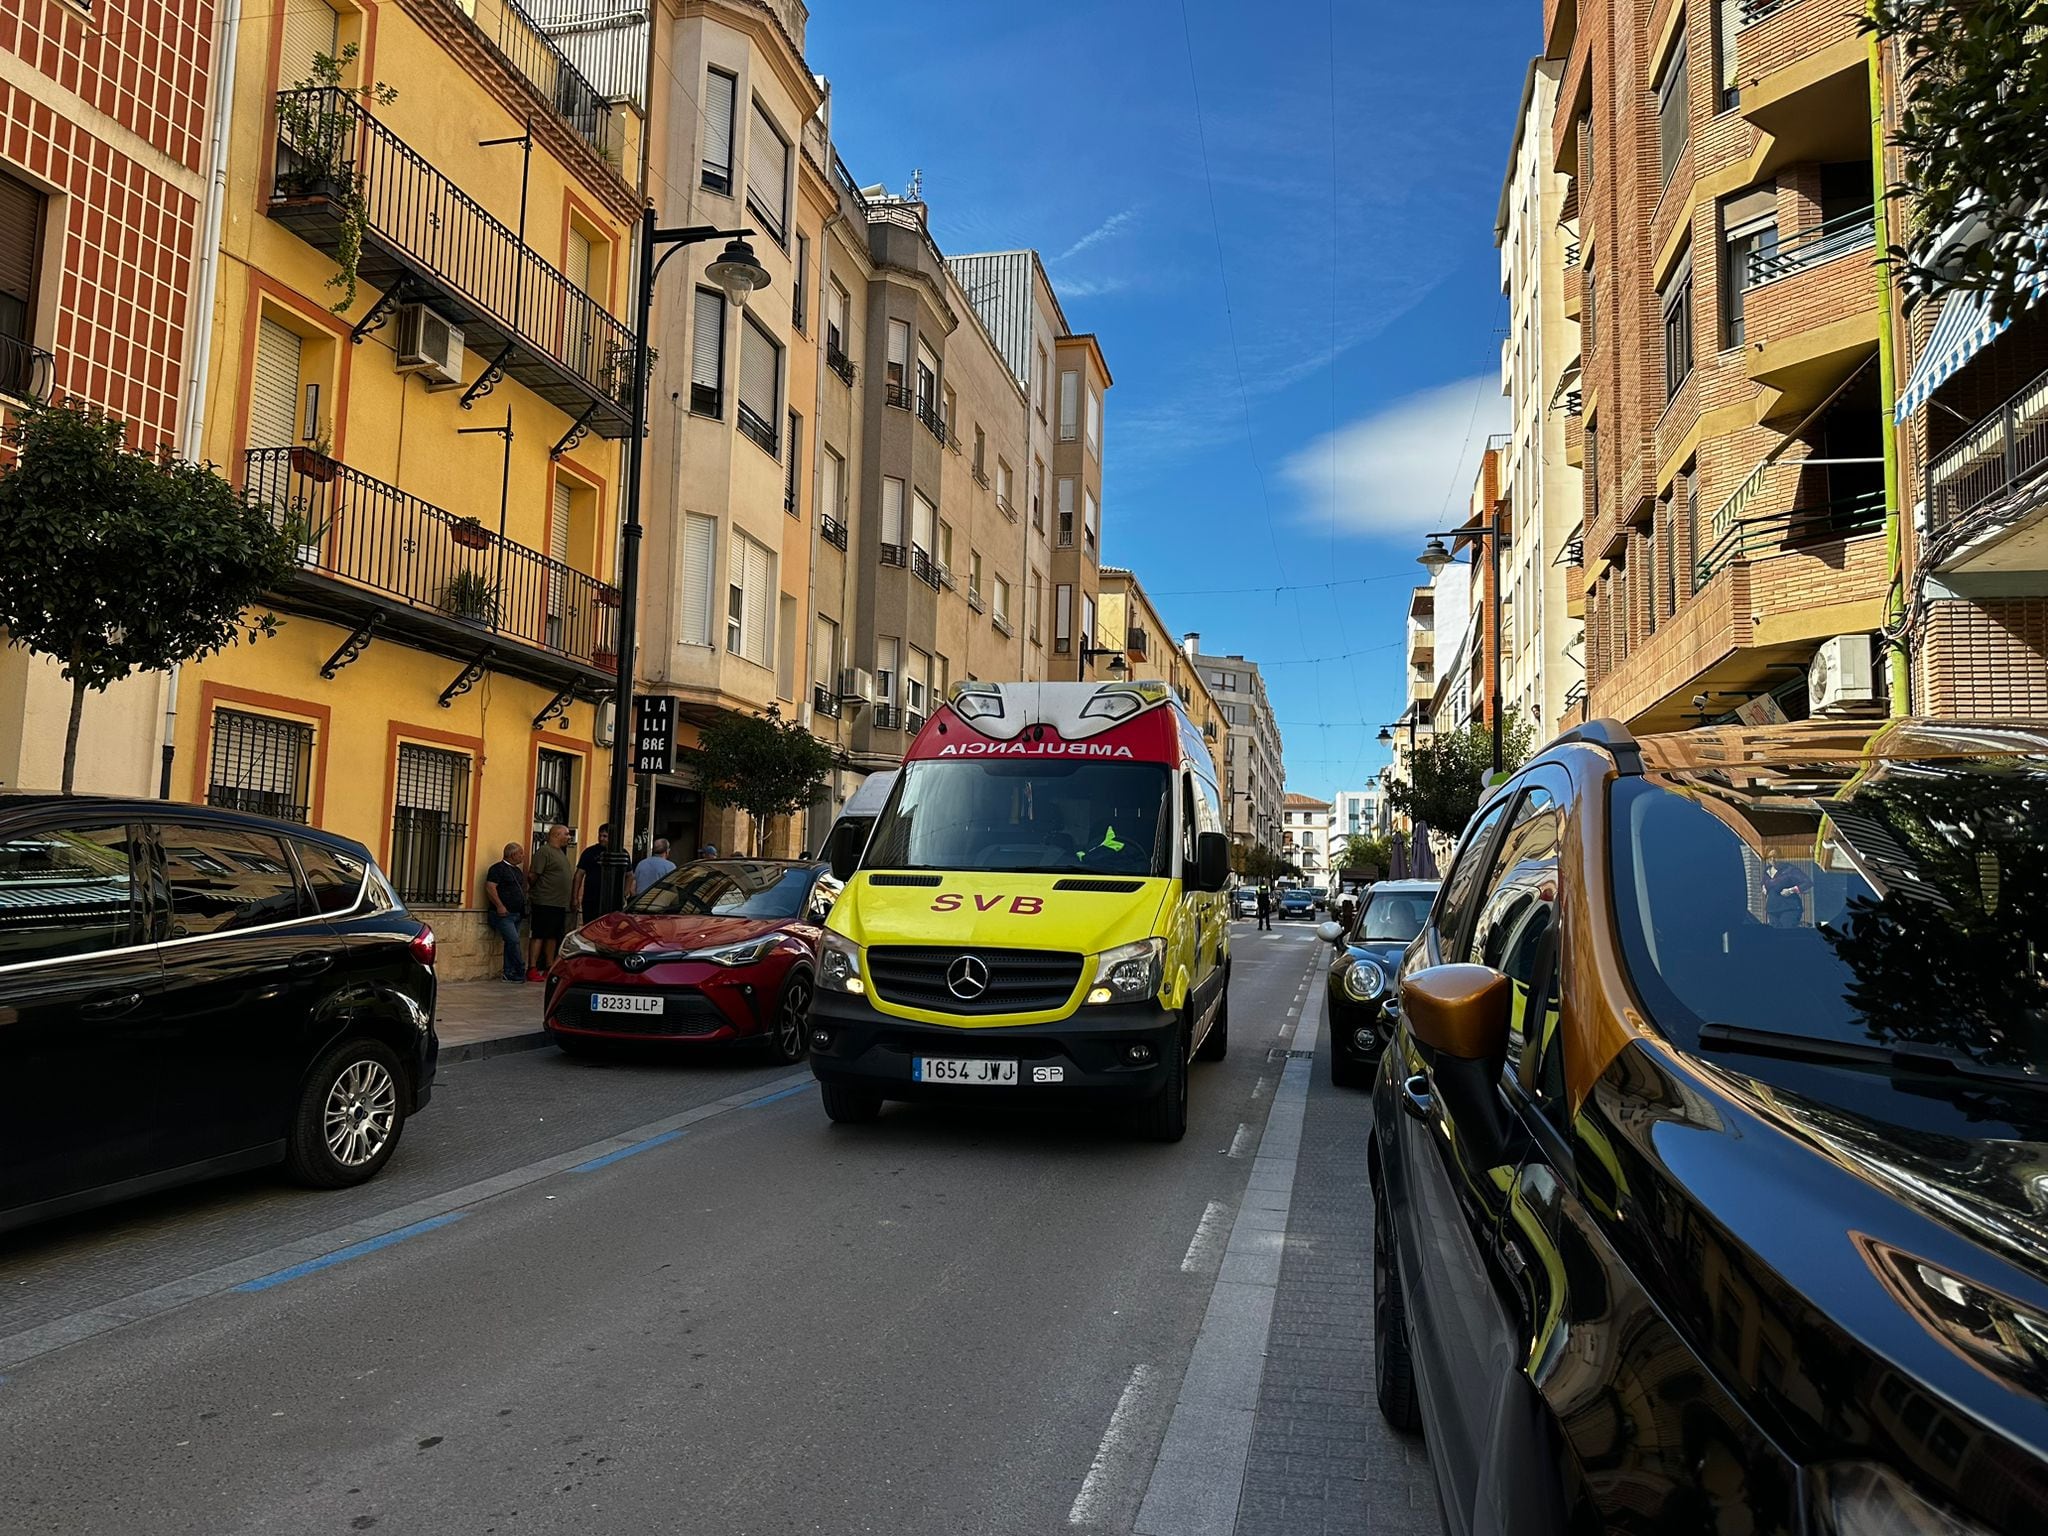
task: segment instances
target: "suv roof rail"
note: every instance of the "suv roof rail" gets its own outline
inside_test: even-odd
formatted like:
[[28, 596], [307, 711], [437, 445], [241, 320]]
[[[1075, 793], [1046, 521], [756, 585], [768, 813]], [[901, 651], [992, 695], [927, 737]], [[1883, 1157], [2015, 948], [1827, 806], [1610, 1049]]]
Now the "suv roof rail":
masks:
[[1624, 724], [1611, 718], [1600, 718], [1585, 722], [1561, 734], [1552, 744], [1582, 743], [1603, 748], [1614, 756], [1618, 768], [1623, 774], [1638, 775], [1643, 772], [1642, 756], [1636, 739]]

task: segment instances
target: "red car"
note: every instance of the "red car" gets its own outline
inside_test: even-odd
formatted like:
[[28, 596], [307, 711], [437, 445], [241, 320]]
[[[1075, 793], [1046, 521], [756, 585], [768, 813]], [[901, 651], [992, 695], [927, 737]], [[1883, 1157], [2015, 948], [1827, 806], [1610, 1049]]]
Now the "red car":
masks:
[[559, 1048], [576, 1055], [604, 1042], [665, 1040], [702, 1044], [759, 1043], [779, 1064], [799, 1061], [807, 1050], [810, 1001], [822, 923], [836, 889], [827, 865], [810, 861], [729, 859], [687, 863], [630, 900], [625, 911], [599, 918], [566, 937], [546, 982], [546, 1029]]

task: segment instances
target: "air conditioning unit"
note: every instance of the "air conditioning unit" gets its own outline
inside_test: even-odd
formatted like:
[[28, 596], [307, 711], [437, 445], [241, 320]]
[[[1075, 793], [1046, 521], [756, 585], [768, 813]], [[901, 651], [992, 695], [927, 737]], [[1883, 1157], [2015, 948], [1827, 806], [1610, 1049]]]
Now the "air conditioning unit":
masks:
[[402, 374], [415, 373], [435, 382], [450, 385], [461, 385], [464, 356], [463, 331], [423, 304], [406, 304], [397, 307], [395, 346], [397, 371]]
[[839, 692], [842, 702], [865, 704], [872, 704], [875, 699], [875, 685], [873, 675], [865, 669], [846, 667], [841, 672]]
[[1872, 641], [1866, 633], [1834, 636], [1821, 644], [1809, 667], [1809, 712], [1816, 715], [1850, 713], [1872, 706], [1878, 702], [1873, 675]]

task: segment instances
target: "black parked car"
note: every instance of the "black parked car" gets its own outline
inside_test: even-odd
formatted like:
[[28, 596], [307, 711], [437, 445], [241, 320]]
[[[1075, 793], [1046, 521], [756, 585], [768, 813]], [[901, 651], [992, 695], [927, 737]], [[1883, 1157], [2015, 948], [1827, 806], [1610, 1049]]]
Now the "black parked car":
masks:
[[1393, 1029], [1393, 984], [1403, 953], [1420, 932], [1439, 887], [1437, 881], [1393, 881], [1376, 883], [1358, 898], [1363, 904], [1348, 931], [1336, 921], [1322, 924], [1318, 935], [1338, 949], [1326, 977], [1328, 1016], [1331, 1036], [1330, 1069], [1331, 1082], [1338, 1087], [1367, 1086]]
[[1894, 723], [1709, 730], [1637, 741], [1606, 721], [1573, 730], [1490, 795], [1466, 832], [1428, 926], [1403, 963], [1400, 1020], [1377, 1079], [1368, 1166], [1375, 1197], [1375, 1381], [1382, 1413], [1398, 1427], [1424, 1427], [1451, 1536], [2036, 1536], [2048, 1521], [2048, 726]]
[[0, 795], [0, 1228], [215, 1174], [281, 1161], [304, 1183], [335, 1188], [368, 1179], [390, 1159], [408, 1116], [428, 1101], [436, 1063], [434, 934], [405, 910], [362, 845], [305, 827], [208, 807], [15, 793]]

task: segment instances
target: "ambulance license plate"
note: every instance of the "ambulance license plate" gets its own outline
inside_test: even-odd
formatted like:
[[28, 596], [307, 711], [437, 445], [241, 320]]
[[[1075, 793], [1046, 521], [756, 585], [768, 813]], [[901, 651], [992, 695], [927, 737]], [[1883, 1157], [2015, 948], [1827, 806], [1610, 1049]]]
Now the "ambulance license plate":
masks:
[[971, 1086], [1013, 1086], [1019, 1082], [1018, 1062], [1014, 1060], [998, 1060], [974, 1058], [913, 1057], [913, 1081], [930, 1083], [950, 1083]]

